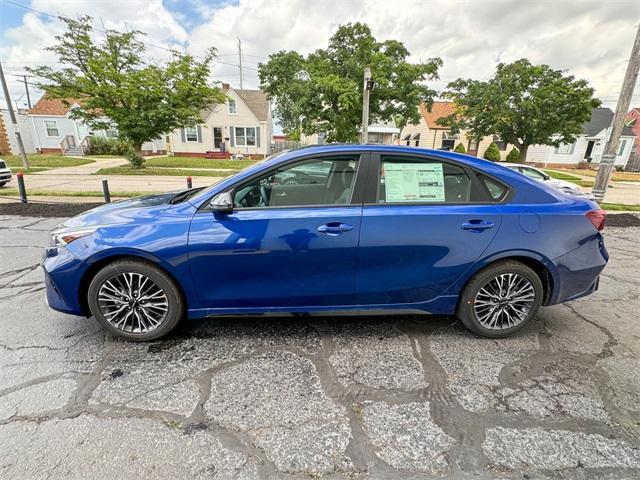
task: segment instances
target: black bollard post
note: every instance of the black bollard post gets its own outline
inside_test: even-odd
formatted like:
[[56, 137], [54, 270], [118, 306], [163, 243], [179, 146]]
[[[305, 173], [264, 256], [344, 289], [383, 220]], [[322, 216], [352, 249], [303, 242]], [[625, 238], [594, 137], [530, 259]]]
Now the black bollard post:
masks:
[[18, 183], [19, 192], [20, 200], [23, 203], [27, 203], [27, 199], [26, 188], [24, 183], [23, 172], [18, 172], [16, 175]]
[[104, 197], [105, 203], [110, 203], [111, 201], [110, 193], [107, 179], [103, 179], [102, 182], [103, 193]]
[[187, 187], [188, 189], [192, 189], [192, 178], [191, 176], [187, 176]]

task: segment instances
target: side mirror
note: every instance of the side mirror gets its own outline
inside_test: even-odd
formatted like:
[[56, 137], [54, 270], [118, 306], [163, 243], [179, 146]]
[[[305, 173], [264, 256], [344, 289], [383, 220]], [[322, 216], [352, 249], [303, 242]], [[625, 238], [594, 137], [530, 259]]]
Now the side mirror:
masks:
[[220, 213], [229, 214], [233, 212], [233, 201], [232, 196], [230, 192], [222, 192], [211, 199], [209, 203], [210, 208], [214, 212]]

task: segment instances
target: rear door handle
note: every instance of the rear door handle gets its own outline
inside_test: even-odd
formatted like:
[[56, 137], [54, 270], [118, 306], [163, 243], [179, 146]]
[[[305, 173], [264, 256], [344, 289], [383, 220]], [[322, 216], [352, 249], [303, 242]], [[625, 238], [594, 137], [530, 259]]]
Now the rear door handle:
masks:
[[320, 225], [317, 229], [318, 232], [326, 234], [330, 236], [335, 236], [339, 235], [344, 232], [353, 230], [354, 227], [352, 225], [338, 222], [331, 222], [326, 224]]
[[462, 229], [468, 230], [476, 232], [479, 232], [483, 230], [492, 228], [495, 224], [493, 222], [479, 219], [473, 219], [466, 222], [461, 225]]

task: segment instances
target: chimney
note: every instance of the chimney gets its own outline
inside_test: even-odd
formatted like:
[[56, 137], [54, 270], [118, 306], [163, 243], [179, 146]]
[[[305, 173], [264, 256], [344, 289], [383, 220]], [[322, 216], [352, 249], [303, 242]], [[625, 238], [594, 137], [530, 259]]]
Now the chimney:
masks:
[[230, 84], [228, 83], [222, 83], [222, 89], [225, 90], [229, 90], [230, 88]]

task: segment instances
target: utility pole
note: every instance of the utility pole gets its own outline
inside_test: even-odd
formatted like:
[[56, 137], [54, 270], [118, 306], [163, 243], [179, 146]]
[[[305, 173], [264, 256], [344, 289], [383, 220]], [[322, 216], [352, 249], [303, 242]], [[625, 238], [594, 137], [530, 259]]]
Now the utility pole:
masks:
[[618, 145], [622, 131], [624, 127], [624, 117], [628, 111], [640, 68], [640, 25], [639, 25], [626, 71], [616, 108], [611, 127], [611, 133], [608, 141], [605, 146], [592, 192], [597, 202], [603, 201], [614, 166]]
[[29, 166], [21, 136], [11, 101], [6, 81], [2, 67], [0, 62], [0, 80], [2, 84], [3, 91], [8, 110], [15, 134], [17, 143], [23, 166], [25, 169], [29, 169]]
[[239, 65], [240, 90], [241, 89], [243, 88], [243, 57], [242, 52], [241, 39], [237, 36], [238, 44]]
[[369, 102], [370, 92], [373, 88], [374, 84], [373, 80], [371, 78], [371, 70], [368, 65], [364, 70], [363, 100], [362, 122], [361, 141], [362, 144], [366, 144], [368, 141], [368, 134], [369, 112]]
[[27, 99], [28, 108], [31, 109], [32, 107], [29, 90], [28, 88], [27, 77], [26, 75], [23, 75], [23, 79], [26, 93]]

